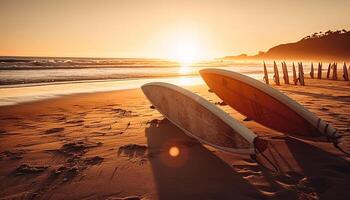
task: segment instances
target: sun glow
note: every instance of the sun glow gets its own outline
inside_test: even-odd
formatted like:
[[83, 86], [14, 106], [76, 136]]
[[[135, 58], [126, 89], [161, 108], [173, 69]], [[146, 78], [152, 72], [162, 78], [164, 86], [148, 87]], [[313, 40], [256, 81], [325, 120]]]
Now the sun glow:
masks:
[[207, 59], [208, 55], [204, 46], [205, 42], [201, 40], [200, 34], [197, 31], [189, 29], [190, 30], [183, 30], [175, 32], [170, 33], [167, 42], [167, 48], [168, 58], [175, 61], [179, 63], [181, 67], [180, 73], [185, 74], [189, 71], [189, 67], [195, 63], [204, 59]]
[[181, 40], [176, 43], [174, 47], [174, 59], [180, 63], [182, 67], [187, 67], [192, 65], [192, 64], [200, 59], [200, 54], [198, 44], [194, 43], [194, 41], [188, 40]]

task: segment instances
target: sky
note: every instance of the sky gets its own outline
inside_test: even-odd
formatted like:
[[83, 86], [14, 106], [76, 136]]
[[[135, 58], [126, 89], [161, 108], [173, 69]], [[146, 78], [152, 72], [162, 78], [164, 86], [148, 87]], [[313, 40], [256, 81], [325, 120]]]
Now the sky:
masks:
[[350, 30], [350, 0], [344, 0], [267, 0], [173, 0], [10, 0], [0, 0], [0, 56], [61, 56], [84, 57], [127, 57], [160, 58], [185, 57], [198, 58], [210, 58], [245, 53], [252, 55], [260, 51], [266, 51], [273, 46], [278, 44], [298, 41], [305, 36], [315, 32], [342, 29]]

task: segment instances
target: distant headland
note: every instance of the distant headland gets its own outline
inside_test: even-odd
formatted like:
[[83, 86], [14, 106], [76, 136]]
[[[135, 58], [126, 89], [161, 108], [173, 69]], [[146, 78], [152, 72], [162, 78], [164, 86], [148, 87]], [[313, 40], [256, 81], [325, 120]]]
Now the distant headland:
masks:
[[303, 38], [298, 42], [283, 44], [278, 45], [271, 48], [266, 52], [261, 51], [256, 55], [250, 56], [243, 54], [236, 56], [227, 56], [223, 58], [226, 59], [249, 60], [262, 59], [269, 60], [274, 59], [293, 60], [297, 59], [302, 60], [333, 60], [350, 61], [350, 32], [344, 29], [342, 30], [332, 31], [330, 30], [326, 32], [317, 32]]

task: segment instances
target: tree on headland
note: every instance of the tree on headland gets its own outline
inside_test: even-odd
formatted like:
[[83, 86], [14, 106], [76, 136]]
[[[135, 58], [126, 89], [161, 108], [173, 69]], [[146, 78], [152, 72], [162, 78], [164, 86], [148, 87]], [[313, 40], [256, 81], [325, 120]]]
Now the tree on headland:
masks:
[[325, 32], [325, 35], [329, 35], [333, 33], [331, 30], [327, 30], [329, 31]]

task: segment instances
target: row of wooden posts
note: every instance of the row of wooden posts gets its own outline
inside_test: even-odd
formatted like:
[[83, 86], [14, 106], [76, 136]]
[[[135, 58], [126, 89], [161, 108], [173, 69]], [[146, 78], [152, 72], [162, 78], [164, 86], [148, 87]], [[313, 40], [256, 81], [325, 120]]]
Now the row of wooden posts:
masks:
[[[298, 62], [298, 73], [296, 72], [296, 68], [293, 61], [292, 67], [293, 69], [293, 81], [295, 85], [300, 84], [301, 86], [305, 86], [304, 69], [303, 64], [302, 62]], [[334, 80], [338, 80], [338, 78], [337, 63], [333, 62], [335, 63], [329, 63], [327, 71], [326, 78], [328, 79], [332, 78]], [[285, 62], [281, 62], [282, 66], [283, 78], [285, 84], [290, 84], [289, 79], [287, 65]], [[274, 67], [274, 72], [273, 79], [276, 85], [280, 85], [280, 80], [278, 68], [276, 63], [274, 60], [273, 69]], [[348, 70], [346, 63], [344, 61], [343, 68], [343, 78], [345, 81], [349, 81], [349, 77], [350, 65]], [[322, 79], [322, 64], [320, 61], [318, 64], [317, 75], [317, 79]], [[269, 84], [269, 81], [267, 69], [265, 62], [263, 62], [264, 66], [264, 80], [266, 84]], [[312, 62], [311, 65], [310, 78], [315, 78], [315, 72], [314, 67]], [[330, 77], [331, 73], [332, 70], [332, 77]]]

